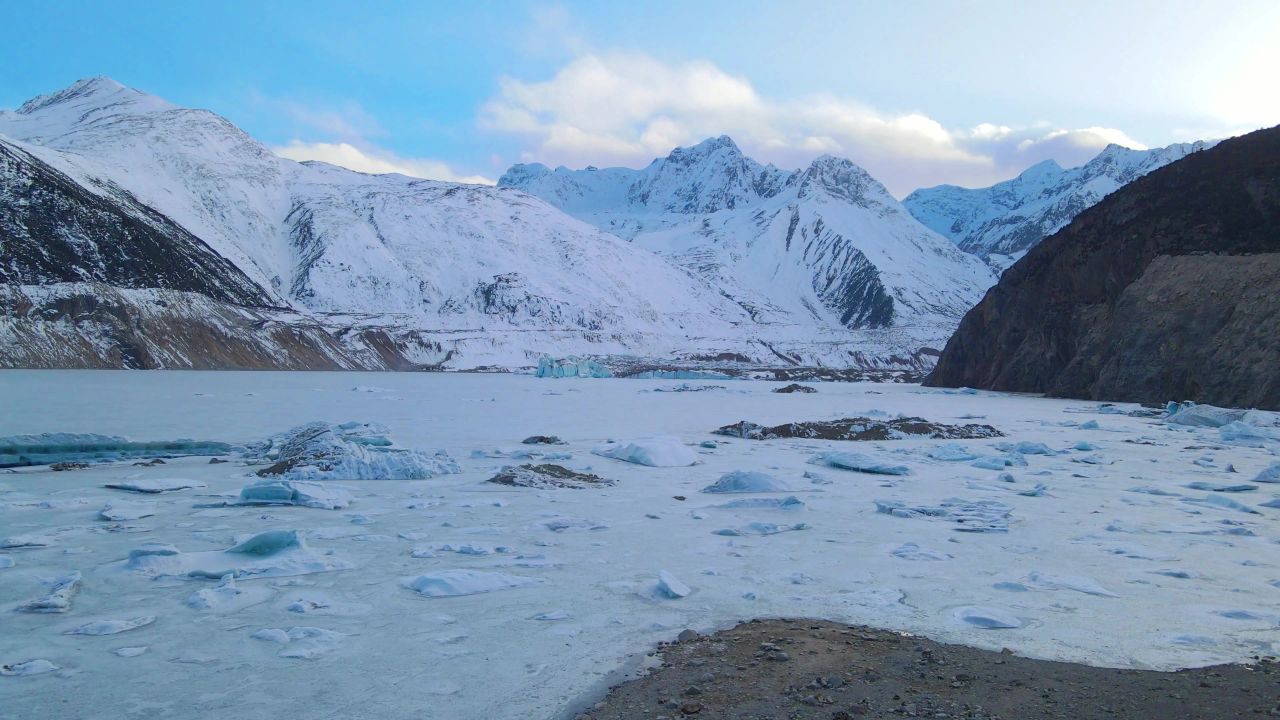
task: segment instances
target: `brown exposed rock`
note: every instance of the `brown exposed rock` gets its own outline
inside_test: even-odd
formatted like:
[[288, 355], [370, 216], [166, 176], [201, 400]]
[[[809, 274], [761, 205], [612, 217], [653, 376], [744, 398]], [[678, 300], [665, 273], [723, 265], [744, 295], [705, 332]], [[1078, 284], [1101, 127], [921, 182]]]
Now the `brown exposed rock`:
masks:
[[772, 392], [777, 393], [816, 393], [817, 389], [807, 386], [801, 385], [797, 383], [793, 383], [783, 387], [774, 389]]
[[[661, 666], [644, 676], [612, 688], [606, 698], [577, 716], [583, 720], [626, 720], [677, 716], [672, 711], [712, 719], [785, 718], [792, 720], [849, 720], [853, 718], [924, 718], [954, 720], [1053, 720], [1111, 718], [1118, 720], [1254, 718], [1278, 715], [1276, 690], [1280, 669], [1273, 658], [1259, 658], [1248, 664], [1214, 666], [1173, 672], [1104, 668], [1021, 657], [1011, 651], [997, 652], [934, 642], [925, 638], [868, 628], [814, 620], [756, 620], [716, 633], [659, 646]], [[786, 654], [790, 661], [780, 662], [763, 656]], [[690, 697], [689, 688], [697, 687], [696, 700], [673, 700]]]
[[768, 428], [745, 420], [714, 430], [714, 434], [754, 440], [765, 440], [783, 438], [795, 438], [858, 441], [879, 441], [920, 437], [935, 439], [974, 439], [1002, 437], [1002, 433], [992, 426], [983, 424], [950, 425], [930, 422], [916, 417], [877, 420], [864, 417], [856, 417], [834, 420], [789, 423]]

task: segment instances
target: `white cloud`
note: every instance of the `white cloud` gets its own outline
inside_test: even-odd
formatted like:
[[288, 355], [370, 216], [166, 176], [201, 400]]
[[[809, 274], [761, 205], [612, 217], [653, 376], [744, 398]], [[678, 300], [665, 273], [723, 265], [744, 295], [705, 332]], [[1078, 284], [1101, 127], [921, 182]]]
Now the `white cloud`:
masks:
[[347, 142], [328, 143], [322, 142], [309, 143], [294, 139], [288, 145], [271, 149], [279, 156], [297, 161], [321, 161], [359, 172], [371, 174], [397, 173], [409, 176], [443, 181], [494, 185], [493, 179], [475, 175], [458, 175], [446, 163], [436, 160], [400, 157], [392, 153], [365, 145], [363, 149]]
[[638, 53], [581, 54], [546, 81], [527, 82], [507, 77], [500, 80], [498, 92], [479, 111], [482, 128], [523, 138], [527, 144], [519, 155], [553, 165], [642, 165], [676, 147], [721, 134], [731, 135], [749, 156], [785, 167], [800, 167], [824, 152], [844, 156], [862, 165], [899, 196], [915, 188], [943, 183], [979, 186], [1006, 179], [1039, 161], [1051, 158], [1068, 167], [1085, 162], [1109, 143], [1143, 147], [1120, 130], [1099, 127], [1065, 129], [1043, 124], [1022, 128], [988, 122], [966, 129], [949, 128], [921, 112], [887, 113], [847, 98], [828, 95], [779, 100], [761, 96], [747, 79], [729, 74], [706, 60], [671, 65]]

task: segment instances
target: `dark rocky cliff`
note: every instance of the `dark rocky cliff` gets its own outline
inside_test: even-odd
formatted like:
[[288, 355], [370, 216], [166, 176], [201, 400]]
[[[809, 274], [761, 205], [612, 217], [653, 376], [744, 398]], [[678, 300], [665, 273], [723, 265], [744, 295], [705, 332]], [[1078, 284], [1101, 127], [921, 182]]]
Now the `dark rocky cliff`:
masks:
[[926, 385], [1047, 393], [1055, 396], [1148, 402], [1186, 399], [1224, 405], [1280, 409], [1280, 130], [1280, 126], [1235, 138], [1171, 164], [1119, 190], [1030, 251], [1007, 271], [981, 302], [966, 315]]
[[141, 289], [146, 288], [197, 292], [214, 300], [241, 305], [270, 306], [270, 296], [232, 264], [172, 220], [137, 201], [123, 190], [107, 187], [98, 195], [53, 167], [16, 146], [0, 141], [0, 276], [0, 283], [11, 285], [39, 285], [70, 282], [97, 282], [124, 288]]

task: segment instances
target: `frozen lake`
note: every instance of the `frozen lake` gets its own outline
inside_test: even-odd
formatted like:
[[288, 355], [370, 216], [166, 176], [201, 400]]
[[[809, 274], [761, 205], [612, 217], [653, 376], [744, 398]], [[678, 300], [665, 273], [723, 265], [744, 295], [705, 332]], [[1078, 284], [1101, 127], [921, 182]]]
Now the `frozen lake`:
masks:
[[[10, 371], [0, 373], [0, 435], [58, 432], [104, 433], [141, 441], [189, 438], [245, 444], [312, 420], [381, 422], [400, 447], [447, 451], [463, 472], [415, 481], [342, 482], [355, 498], [349, 508], [205, 507], [235, 498], [257, 468], [190, 457], [147, 468], [124, 462], [59, 473], [35, 468], [0, 474], [0, 539], [35, 539], [34, 546], [0, 549], [0, 665], [23, 667], [30, 675], [0, 677], [0, 718], [67, 717], [154, 718], [549, 718], [682, 629], [711, 630], [753, 617], [808, 616], [922, 633], [939, 640], [1100, 665], [1165, 669], [1239, 660], [1280, 651], [1280, 509], [1266, 507], [1280, 484], [1233, 493], [1191, 488], [1246, 484], [1276, 460], [1277, 442], [1225, 443], [1219, 429], [1177, 427], [1088, 403], [988, 393], [965, 394], [903, 385], [816, 383], [817, 394], [774, 394], [780, 383], [689, 381], [690, 386], [722, 386], [701, 392], [662, 392], [680, 381], [543, 379], [511, 375]], [[120, 567], [131, 551], [151, 542], [171, 545], [186, 556], [225, 550], [246, 537], [268, 530], [297, 530], [326, 572], [239, 580], [233, 600], [218, 603], [217, 580], [145, 575]], [[950, 424], [990, 423], [1007, 437], [956, 441], [912, 439], [869, 442], [728, 439], [709, 432], [742, 419], [764, 424], [901, 413]], [[618, 481], [613, 487], [529, 490], [484, 482], [522, 451], [568, 453], [558, 464]], [[659, 434], [676, 436], [699, 461], [690, 467], [648, 467], [591, 454], [597, 444]], [[517, 586], [457, 597], [424, 597], [404, 581], [474, 569], [520, 580]], [[954, 498], [978, 508], [1006, 508], [1008, 532], [959, 532], [951, 518], [922, 516]], [[789, 489], [780, 493], [719, 495], [699, 492], [732, 470], [766, 472]], [[816, 454], [833, 450], [863, 453], [910, 471], [899, 477], [811, 465]], [[14, 612], [75, 571], [82, 576], [65, 614]], [[102, 487], [137, 479], [180, 479], [207, 486], [147, 496]], [[654, 590], [663, 571], [690, 591], [678, 599]], [[138, 519], [104, 520], [98, 514], [107, 504], [146, 515]], [[557, 435], [568, 445], [531, 447], [520, 444], [529, 435]], [[1027, 463], [1000, 469], [974, 466], [968, 455]], [[731, 501], [793, 497], [788, 510]], [[902, 503], [899, 515], [877, 512], [876, 500]]]

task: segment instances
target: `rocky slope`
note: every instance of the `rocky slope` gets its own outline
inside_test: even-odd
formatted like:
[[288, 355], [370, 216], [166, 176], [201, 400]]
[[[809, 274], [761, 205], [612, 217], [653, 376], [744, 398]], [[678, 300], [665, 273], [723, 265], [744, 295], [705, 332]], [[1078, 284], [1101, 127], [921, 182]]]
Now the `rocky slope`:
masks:
[[956, 243], [961, 249], [987, 260], [993, 267], [1002, 270], [1043, 239], [1065, 226], [1077, 215], [1117, 189], [1154, 170], [1213, 145], [1210, 141], [1178, 144], [1149, 150], [1135, 150], [1112, 144], [1083, 166], [1064, 169], [1049, 159], [1028, 169], [1016, 178], [986, 188], [970, 189], [947, 185], [917, 190], [903, 200], [903, 204], [917, 220]]
[[546, 200], [570, 214], [673, 260], [706, 280], [760, 322], [827, 328], [928, 328], [941, 339], [994, 279], [987, 269], [914, 220], [871, 176], [850, 161], [824, 155], [805, 169], [788, 172], [747, 159], [729, 137], [721, 136], [672, 153], [639, 170], [622, 168], [571, 170], [534, 164], [513, 166], [499, 181], [500, 186], [518, 188]]
[[1223, 405], [1280, 409], [1280, 308], [1274, 299], [1280, 296], [1280, 126], [1228, 140], [1134, 181], [1077, 217], [1070, 225], [1035, 247], [1005, 273], [996, 287], [964, 318], [929, 379], [931, 385], [1049, 393], [1060, 396], [1152, 402], [1187, 399]]

